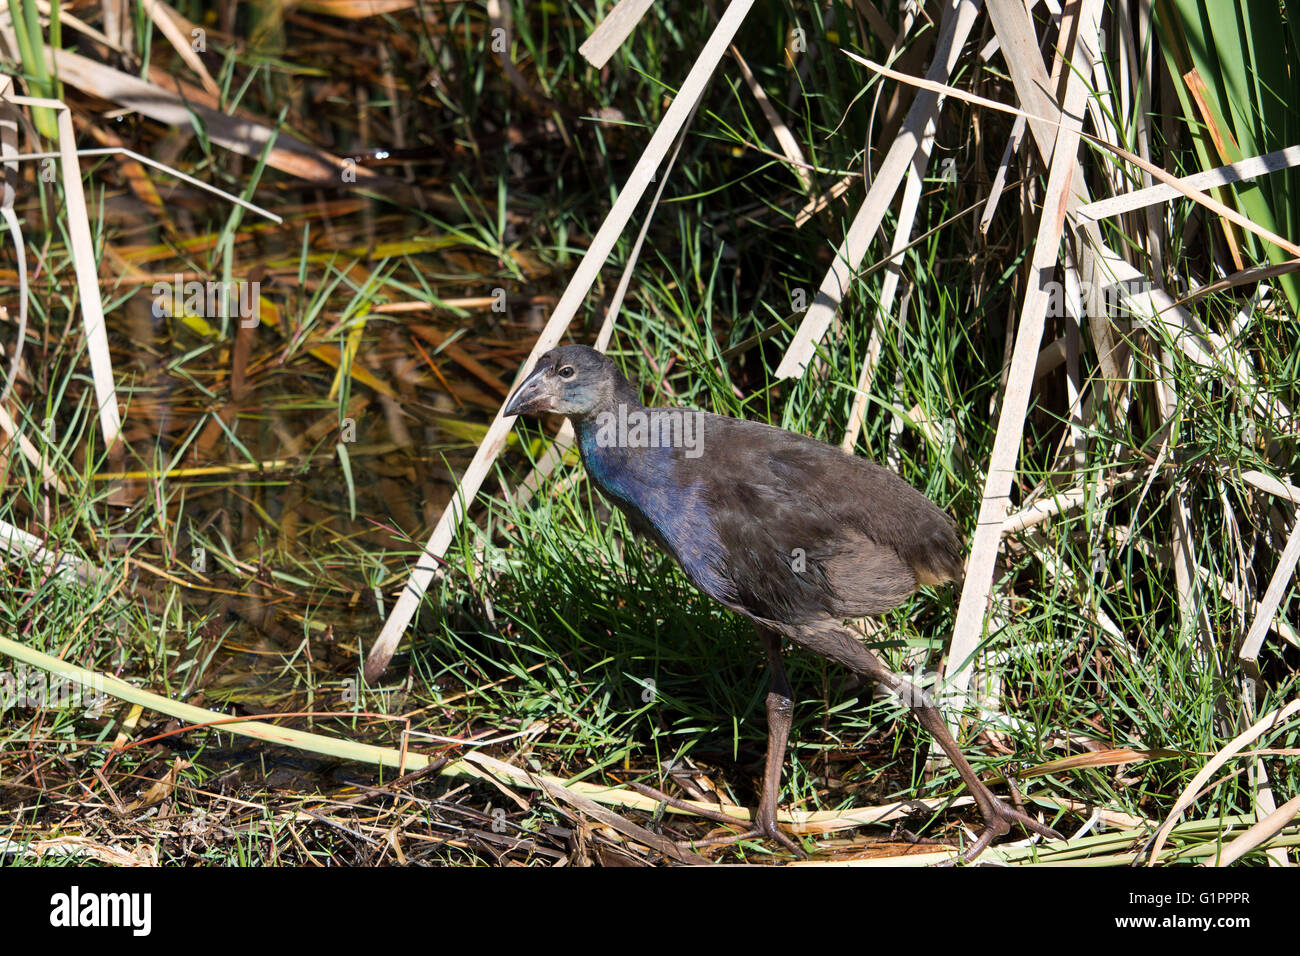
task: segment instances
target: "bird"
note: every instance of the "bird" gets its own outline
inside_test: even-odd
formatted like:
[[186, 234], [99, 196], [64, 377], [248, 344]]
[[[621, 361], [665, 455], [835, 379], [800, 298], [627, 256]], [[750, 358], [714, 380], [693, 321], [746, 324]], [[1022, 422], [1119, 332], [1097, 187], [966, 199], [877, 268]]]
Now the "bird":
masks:
[[777, 824], [777, 805], [793, 710], [792, 694], [782, 660], [783, 639], [835, 662], [893, 692], [909, 707], [954, 765], [983, 818], [983, 830], [960, 856], [970, 861], [1016, 824], [1049, 839], [1063, 839], [1056, 831], [998, 798], [976, 775], [928, 694], [884, 665], [844, 622], [885, 613], [922, 586], [958, 581], [963, 577], [962, 543], [955, 524], [946, 513], [895, 473], [869, 460], [789, 430], [687, 408], [644, 406], [640, 391], [606, 354], [583, 345], [564, 345], [543, 353], [519, 383], [503, 409], [504, 416], [559, 414], [571, 420], [584, 469], [595, 487], [626, 516], [631, 528], [669, 553], [700, 592], [751, 621], [769, 662], [769, 692], [766, 699], [768, 736], [763, 785], [752, 829], [731, 839], [769, 838], [799, 856], [807, 855]]

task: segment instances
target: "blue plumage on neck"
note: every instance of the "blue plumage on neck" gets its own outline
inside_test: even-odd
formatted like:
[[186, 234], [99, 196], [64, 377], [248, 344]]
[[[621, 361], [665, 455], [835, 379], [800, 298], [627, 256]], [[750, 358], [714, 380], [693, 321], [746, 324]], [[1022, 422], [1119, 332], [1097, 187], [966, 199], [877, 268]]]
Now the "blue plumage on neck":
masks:
[[602, 434], [595, 415], [575, 423], [575, 431], [584, 465], [594, 485], [626, 514], [636, 531], [652, 535], [678, 562], [696, 585], [716, 599], [727, 601], [733, 596], [730, 584], [719, 574], [724, 553], [704, 492], [703, 480], [688, 475], [678, 449], [671, 447], [633, 447], [607, 440], [608, 432]]

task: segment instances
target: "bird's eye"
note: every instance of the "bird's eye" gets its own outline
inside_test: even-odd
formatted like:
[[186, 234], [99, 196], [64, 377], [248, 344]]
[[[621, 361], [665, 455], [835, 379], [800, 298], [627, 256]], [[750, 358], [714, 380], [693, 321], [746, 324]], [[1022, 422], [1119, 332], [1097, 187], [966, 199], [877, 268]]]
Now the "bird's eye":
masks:
[[573, 378], [575, 374], [575, 370], [571, 365], [560, 368], [558, 373], [560, 377], [567, 380]]

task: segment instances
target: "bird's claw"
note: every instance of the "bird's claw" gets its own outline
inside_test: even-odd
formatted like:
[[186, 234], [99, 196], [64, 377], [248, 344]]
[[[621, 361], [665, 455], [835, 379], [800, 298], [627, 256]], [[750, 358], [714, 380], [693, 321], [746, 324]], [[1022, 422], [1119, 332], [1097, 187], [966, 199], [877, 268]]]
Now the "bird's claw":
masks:
[[763, 837], [776, 842], [792, 853], [800, 860], [808, 860], [808, 854], [787, 834], [777, 824], [774, 814], [770, 819], [764, 820], [761, 812], [754, 833], [754, 837]]
[[[1062, 834], [1025, 813], [1010, 806], [995, 797], [993, 803], [993, 812], [1000, 825], [996, 835], [1002, 835], [1009, 831], [1013, 824], [1018, 824], [1030, 831], [1050, 840], [1062, 841], [1066, 839]], [[986, 815], [986, 825], [992, 824], [987, 815]]]
[[[751, 828], [741, 833], [709, 838], [699, 841], [689, 841], [678, 844], [683, 848], [697, 849], [708, 846], [718, 846], [738, 843], [748, 840], [769, 840], [778, 844], [801, 860], [807, 860], [809, 856], [800, 845], [779, 827], [774, 816], [769, 820], [764, 820], [761, 812]], [[734, 820], [729, 823], [740, 823]]]
[[[1010, 806], [990, 793], [987, 801], [981, 803], [981, 810], [984, 816], [985, 827], [976, 840], [962, 852], [960, 858], [965, 862], [971, 862], [983, 852], [995, 839], [1008, 833], [1014, 824], [1019, 824], [1031, 832], [1051, 840], [1064, 841], [1065, 837], [1058, 832], [1030, 816]], [[951, 861], [941, 865], [953, 865]]]
[[[808, 855], [791, 837], [781, 830], [777, 822], [774, 808], [760, 807], [751, 828], [737, 835], [710, 838], [700, 841], [677, 841], [678, 847], [684, 849], [698, 849], [704, 847], [730, 844], [752, 839], [768, 839], [776, 842], [800, 859], [807, 859]], [[728, 827], [743, 826], [743, 821], [719, 811], [708, 810], [696, 804], [689, 804], [642, 783], [634, 782], [630, 785], [636, 790], [661, 802], [688, 811], [697, 816]]]
[[739, 843], [748, 840], [759, 840], [764, 839], [776, 842], [800, 860], [808, 860], [809, 856], [791, 837], [778, 828], [769, 830], [756, 826], [742, 833], [710, 838], [699, 841], [688, 841], [677, 844], [684, 849], [695, 849]]

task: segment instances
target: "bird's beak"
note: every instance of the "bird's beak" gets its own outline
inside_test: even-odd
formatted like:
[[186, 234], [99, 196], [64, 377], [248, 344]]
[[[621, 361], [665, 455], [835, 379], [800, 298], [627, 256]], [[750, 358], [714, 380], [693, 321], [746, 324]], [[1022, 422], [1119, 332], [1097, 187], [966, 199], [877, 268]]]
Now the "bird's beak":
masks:
[[543, 380], [549, 368], [536, 368], [518, 387], [505, 406], [504, 415], [511, 416], [526, 414], [531, 415], [551, 410], [554, 398], [543, 390]]

